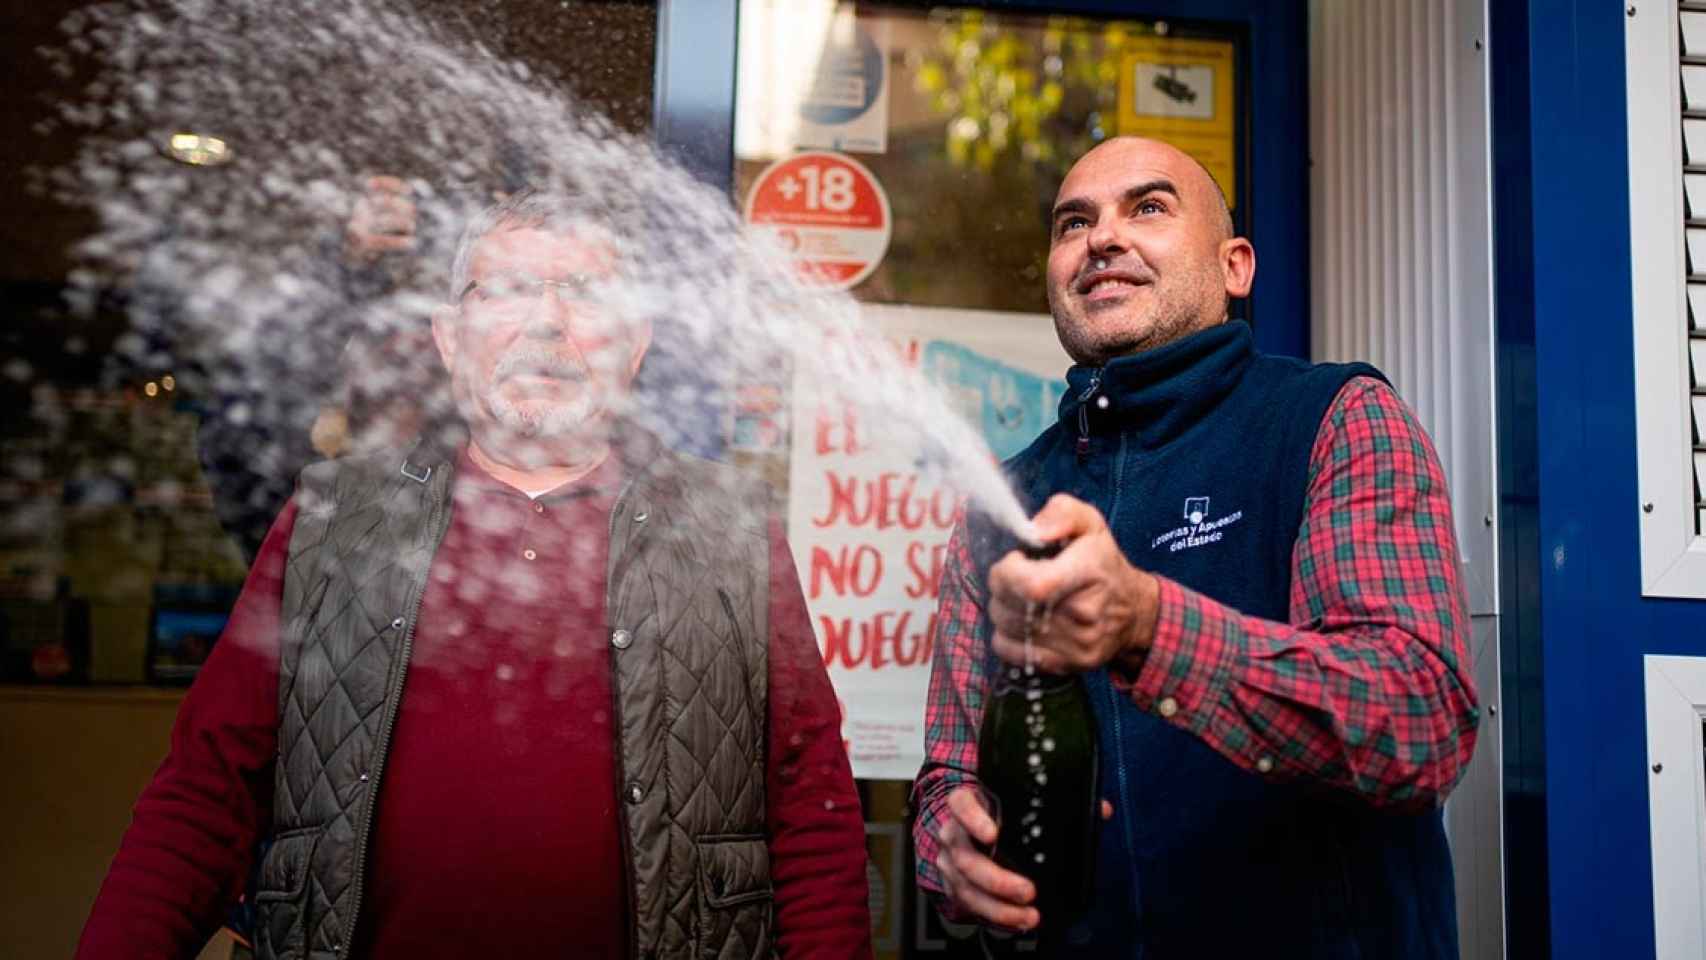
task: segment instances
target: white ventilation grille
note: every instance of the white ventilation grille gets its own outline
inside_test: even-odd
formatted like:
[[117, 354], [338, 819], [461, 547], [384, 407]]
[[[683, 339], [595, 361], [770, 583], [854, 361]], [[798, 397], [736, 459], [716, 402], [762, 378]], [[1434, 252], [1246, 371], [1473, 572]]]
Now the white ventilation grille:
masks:
[[1626, 38], [1632, 310], [1636, 391], [1636, 428], [1641, 504], [1631, 521], [1640, 523], [1643, 593], [1652, 596], [1706, 598], [1706, 3], [1652, 0], [1628, 7]]
[[1686, 300], [1690, 377], [1690, 440], [1693, 465], [1694, 533], [1706, 536], [1706, 5], [1687, 4], [1679, 14], [1681, 105], [1683, 113], [1683, 194], [1687, 265]]
[[1367, 360], [1384, 371], [1434, 439], [1446, 470], [1474, 614], [1497, 613], [1493, 353], [1487, 76], [1483, 5], [1477, 0], [1316, 0], [1311, 5], [1311, 286], [1313, 351], [1316, 360]]

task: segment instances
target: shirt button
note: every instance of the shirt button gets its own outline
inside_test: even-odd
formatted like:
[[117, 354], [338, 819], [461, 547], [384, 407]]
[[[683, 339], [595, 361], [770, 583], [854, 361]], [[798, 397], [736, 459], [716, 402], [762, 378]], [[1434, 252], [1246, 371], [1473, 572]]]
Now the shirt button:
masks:
[[536, 551], [531, 548], [528, 548], [523, 551], [523, 557], [527, 560], [532, 561], [536, 559], [537, 555]]
[[1265, 774], [1271, 772], [1274, 765], [1271, 757], [1264, 755], [1257, 760], [1256, 766], [1257, 772]]
[[1178, 710], [1178, 705], [1175, 699], [1171, 697], [1165, 697], [1157, 705], [1157, 709], [1160, 715], [1164, 718], [1171, 718], [1177, 714]]
[[611, 636], [611, 643], [617, 650], [625, 650], [631, 645], [632, 639], [630, 632], [624, 629], [616, 629]]
[[544, 505], [534, 500], [532, 505], [534, 512], [541, 515], [544, 511]]
[[1110, 406], [1110, 399], [1105, 395], [1097, 397], [1095, 402], [1098, 409], [1105, 410]]
[[644, 798], [644, 792], [640, 785], [636, 783], [630, 783], [626, 792], [627, 799], [630, 804], [639, 804]]

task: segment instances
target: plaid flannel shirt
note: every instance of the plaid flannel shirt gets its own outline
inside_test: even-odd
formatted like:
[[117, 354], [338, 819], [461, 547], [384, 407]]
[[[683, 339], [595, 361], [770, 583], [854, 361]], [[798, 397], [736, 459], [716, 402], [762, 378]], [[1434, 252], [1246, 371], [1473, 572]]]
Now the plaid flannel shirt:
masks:
[[[1140, 707], [1197, 736], [1238, 766], [1274, 781], [1313, 781], [1383, 808], [1414, 809], [1439, 804], [1465, 771], [1475, 743], [1478, 713], [1467, 643], [1470, 625], [1443, 471], [1430, 440], [1392, 388], [1373, 378], [1355, 378], [1343, 388], [1324, 418], [1311, 453], [1303, 521], [1293, 550], [1289, 624], [1250, 617], [1162, 577], [1154, 642], [1135, 677], [1114, 680]], [[961, 527], [950, 544], [942, 578], [933, 667], [926, 703], [926, 764], [914, 787], [916, 861], [922, 886], [941, 893], [936, 838], [951, 790], [976, 778], [976, 744], [987, 680], [978, 636], [986, 592], [983, 572], [973, 570]]]

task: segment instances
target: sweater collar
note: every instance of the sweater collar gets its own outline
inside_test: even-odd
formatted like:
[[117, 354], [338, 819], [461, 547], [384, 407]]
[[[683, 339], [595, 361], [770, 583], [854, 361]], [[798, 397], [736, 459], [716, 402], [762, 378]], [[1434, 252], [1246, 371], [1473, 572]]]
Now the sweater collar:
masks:
[[566, 497], [589, 496], [613, 497], [622, 488], [626, 465], [615, 449], [590, 471], [576, 479], [531, 495], [494, 477], [475, 460], [468, 447], [464, 447], [458, 457], [453, 482], [457, 495], [495, 495], [516, 498], [528, 498], [548, 503]]
[[[583, 478], [541, 495], [547, 498], [571, 490], [589, 490], [601, 494], [618, 492], [630, 479], [640, 476], [659, 459], [664, 448], [659, 438], [651, 432], [625, 423], [612, 433], [610, 454], [603, 463]], [[485, 484], [522, 494], [492, 477], [476, 465], [468, 453], [470, 439], [458, 420], [454, 429], [446, 428], [419, 435], [401, 456], [403, 475], [424, 483], [434, 470], [453, 468], [452, 473], [459, 478], [473, 472]]]
[[1242, 321], [1228, 321], [1153, 350], [1113, 359], [1102, 367], [1075, 365], [1066, 374], [1069, 387], [1058, 408], [1062, 425], [1073, 436], [1093, 435], [1112, 426], [1131, 431], [1142, 448], [1153, 449], [1166, 445], [1206, 417], [1238, 384], [1254, 355], [1251, 327]]

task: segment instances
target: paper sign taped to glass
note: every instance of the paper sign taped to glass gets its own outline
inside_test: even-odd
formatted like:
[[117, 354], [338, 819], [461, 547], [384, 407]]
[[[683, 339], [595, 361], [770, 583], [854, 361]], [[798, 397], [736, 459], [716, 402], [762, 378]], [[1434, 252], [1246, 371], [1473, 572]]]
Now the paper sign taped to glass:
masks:
[[888, 118], [888, 20], [854, 19], [851, 8], [843, 5], [830, 25], [813, 80], [800, 105], [800, 124], [796, 146], [862, 153], [886, 153]]
[[743, 0], [740, 9], [740, 39], [737, 102], [743, 106], [736, 118], [735, 153], [741, 159], [782, 157], [795, 149], [818, 148], [857, 153], [886, 153], [889, 115], [889, 19], [857, 16], [852, 3], [802, 2], [795, 0]]
[[[948, 481], [926, 469], [933, 453], [892, 442], [877, 410], [824, 397], [798, 376], [794, 382], [789, 492], [788, 535], [826, 667], [844, 708], [843, 733], [857, 778], [906, 780], [915, 777], [923, 757], [923, 706], [931, 662], [938, 587], [947, 542], [959, 515], [960, 498]], [[1007, 458], [1020, 450], [1054, 419], [1070, 362], [1057, 342], [1052, 322], [1046, 315], [866, 304], [862, 307], [887, 345], [948, 393], [955, 410], [980, 430], [994, 457]]]

